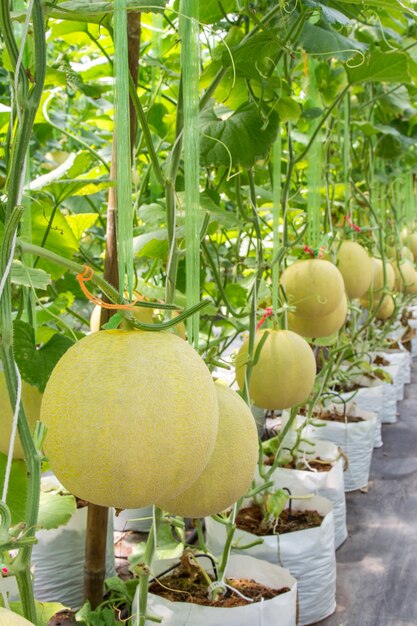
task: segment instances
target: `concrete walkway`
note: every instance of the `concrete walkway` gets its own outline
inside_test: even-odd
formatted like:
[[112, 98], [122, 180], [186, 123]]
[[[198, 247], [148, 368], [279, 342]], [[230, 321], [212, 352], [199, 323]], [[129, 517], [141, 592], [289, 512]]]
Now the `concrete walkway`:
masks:
[[411, 384], [405, 386], [405, 399], [397, 405], [399, 415], [397, 424], [383, 425], [382, 437], [384, 444], [382, 448], [374, 450], [368, 493], [354, 492], [347, 495], [347, 516], [349, 537], [337, 552], [337, 609], [333, 616], [320, 622], [320, 626], [417, 626], [417, 359], [413, 360]]

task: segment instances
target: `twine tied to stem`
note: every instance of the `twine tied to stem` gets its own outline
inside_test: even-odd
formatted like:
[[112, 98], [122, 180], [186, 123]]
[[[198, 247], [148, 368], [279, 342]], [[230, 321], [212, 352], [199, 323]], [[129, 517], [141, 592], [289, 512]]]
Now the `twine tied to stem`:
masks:
[[116, 303], [118, 304], [108, 303], [104, 301], [90, 292], [87, 287], [85, 283], [91, 280], [94, 274], [94, 269], [86, 265], [83, 265], [84, 271], [76, 275], [76, 277], [79, 283], [80, 287], [87, 299], [103, 308], [111, 310], [135, 310], [135, 303], [139, 301], [139, 298], [136, 298], [132, 303], [126, 304]]

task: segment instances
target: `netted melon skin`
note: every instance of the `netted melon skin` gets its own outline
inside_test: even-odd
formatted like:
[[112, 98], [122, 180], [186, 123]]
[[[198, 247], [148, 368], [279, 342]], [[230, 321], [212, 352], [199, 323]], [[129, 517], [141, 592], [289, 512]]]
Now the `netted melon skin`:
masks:
[[40, 415], [48, 430], [45, 442], [45, 452], [57, 477], [66, 488], [77, 496], [95, 504], [120, 508], [135, 508], [152, 504], [160, 498], [183, 492], [202, 472], [209, 460], [215, 444], [218, 426], [218, 404], [213, 380], [204, 362], [191, 346], [172, 333], [108, 330], [89, 335], [70, 348], [58, 363], [52, 374], [45, 390]]
[[215, 448], [208, 464], [196, 482], [176, 498], [157, 502], [160, 507], [175, 515], [193, 518], [204, 517], [224, 511], [231, 506], [241, 497], [245, 495], [250, 486], [254, 476], [258, 458], [258, 435], [254, 418], [248, 406], [236, 392], [217, 382], [216, 387], [219, 403], [219, 428]]
[[344, 282], [347, 295], [351, 299], [359, 298], [364, 295], [370, 286], [372, 279], [374, 270], [372, 260], [367, 251], [359, 243], [352, 241], [343, 241], [337, 253], [337, 266], [343, 277]]

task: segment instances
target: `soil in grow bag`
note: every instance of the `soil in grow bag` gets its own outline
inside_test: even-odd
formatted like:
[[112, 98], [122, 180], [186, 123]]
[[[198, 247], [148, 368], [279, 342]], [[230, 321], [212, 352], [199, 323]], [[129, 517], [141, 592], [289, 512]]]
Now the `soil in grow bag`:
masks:
[[236, 518], [236, 524], [238, 528], [258, 536], [264, 536], [274, 534], [284, 534], [321, 526], [324, 516], [314, 510], [296, 511], [297, 510], [286, 509], [280, 514], [279, 518], [272, 521], [264, 519], [260, 506], [257, 503], [241, 509]]
[[326, 412], [314, 414], [314, 417], [321, 420], [342, 423], [357, 423], [365, 421], [364, 419], [358, 416], [345, 415], [337, 413], [330, 412]]
[[390, 361], [379, 355], [373, 359], [373, 364], [379, 366], [386, 366], [390, 365]]
[[75, 626], [79, 625], [75, 618], [75, 611], [65, 609], [65, 610], [60, 611], [51, 618], [48, 623], [48, 626]]
[[[313, 471], [326, 472], [331, 470], [333, 466], [332, 463], [317, 457], [316, 459], [308, 460], [308, 463], [304, 463], [302, 459], [294, 459], [278, 467], [288, 469], [293, 469], [305, 471]], [[269, 455], [264, 463], [271, 466], [274, 464], [275, 459], [274, 455]]]
[[163, 577], [163, 583], [156, 579], [149, 585], [149, 592], [173, 602], [183, 602], [221, 608], [231, 608], [243, 606], [264, 600], [268, 600], [290, 591], [287, 586], [280, 589], [273, 589], [249, 579], [230, 578], [226, 579], [226, 583], [251, 600], [245, 600], [228, 588], [225, 595], [219, 597], [215, 600], [210, 600], [208, 596], [208, 588], [207, 581], [199, 571], [192, 572], [187, 568], [179, 567], [171, 574]]

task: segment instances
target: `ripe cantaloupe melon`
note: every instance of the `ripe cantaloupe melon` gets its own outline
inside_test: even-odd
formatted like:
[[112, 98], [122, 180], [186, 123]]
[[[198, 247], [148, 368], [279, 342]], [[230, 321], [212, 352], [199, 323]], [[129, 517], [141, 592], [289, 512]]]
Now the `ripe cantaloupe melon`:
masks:
[[402, 258], [411, 262], [412, 263], [414, 263], [414, 257], [412, 251], [407, 246], [403, 246], [401, 249], [400, 254], [401, 258]]
[[258, 459], [258, 438], [256, 424], [249, 407], [237, 393], [223, 384], [216, 383], [216, 389], [219, 405], [219, 428], [214, 451], [205, 469], [198, 479], [184, 492], [175, 498], [158, 501], [157, 505], [172, 514], [187, 517], [203, 517], [221, 512], [228, 508], [247, 492], [253, 479]]
[[407, 238], [406, 240], [406, 244], [411, 251], [413, 255], [415, 261], [417, 261], [417, 233], [411, 233]]
[[59, 481], [73, 494], [95, 504], [123, 509], [147, 506], [162, 498], [173, 497], [188, 488], [204, 470], [214, 449], [218, 427], [218, 402], [213, 380], [205, 363], [189, 344], [172, 333], [117, 330], [104, 330], [84, 337], [64, 354], [53, 371], [46, 387], [41, 409], [41, 418], [48, 430], [45, 442], [45, 452]]
[[287, 267], [283, 273], [281, 281], [290, 305], [296, 307], [294, 313], [299, 316], [306, 317], [311, 317], [331, 314], [339, 306], [345, 291], [343, 278], [338, 268], [329, 261], [322, 259], [308, 259], [298, 261]]
[[404, 262], [399, 265], [394, 264], [394, 269], [396, 278], [395, 287], [397, 290], [409, 295], [417, 294], [417, 273], [412, 264], [408, 262]]
[[356, 242], [347, 240], [341, 243], [337, 253], [337, 267], [342, 274], [347, 295], [350, 299], [360, 298], [367, 290], [370, 286], [373, 274], [373, 265], [372, 260], [365, 248]]
[[18, 614], [11, 611], [5, 608], [0, 607], [0, 622], [1, 626], [33, 626], [33, 623], [28, 621], [28, 620]]
[[[382, 259], [380, 259], [373, 257], [374, 270], [373, 277], [371, 283], [370, 288], [376, 295], [384, 286], [384, 277], [383, 264]], [[385, 265], [387, 286], [389, 289], [393, 289], [395, 285], [395, 273], [392, 264], [386, 260]]]
[[[378, 310], [376, 314], [377, 319], [385, 320], [391, 317], [393, 313], [395, 308], [395, 304], [393, 299], [391, 295], [386, 294], [383, 298], [381, 305]], [[376, 295], [373, 301], [372, 308], [370, 301], [367, 297], [361, 299], [361, 304], [366, 308], [375, 311], [377, 307], [380, 300], [380, 295]]]
[[304, 337], [315, 338], [328, 337], [336, 333], [342, 327], [346, 320], [347, 310], [347, 297], [344, 295], [340, 304], [332, 313], [318, 317], [307, 318], [301, 317], [289, 312], [287, 317], [289, 330], [293, 331]]
[[[4, 371], [0, 371], [0, 452], [7, 455], [8, 454], [14, 410], [11, 406], [5, 378]], [[33, 432], [36, 422], [40, 417], [40, 412], [42, 395], [37, 388], [22, 380], [22, 401], [31, 432]], [[13, 457], [17, 459], [24, 459], [24, 454], [18, 434], [17, 433], [14, 448]]]
[[[256, 353], [256, 349], [263, 336], [267, 332], [268, 336], [261, 349], [258, 361], [252, 368], [249, 389], [250, 398], [257, 406], [267, 409], [286, 409], [306, 400], [311, 392], [314, 384], [316, 372], [316, 361], [312, 350], [308, 344], [300, 335], [288, 330], [273, 330], [269, 329], [256, 331], [254, 356]], [[244, 389], [249, 343], [247, 339], [242, 345], [236, 358], [236, 378], [240, 389]]]

